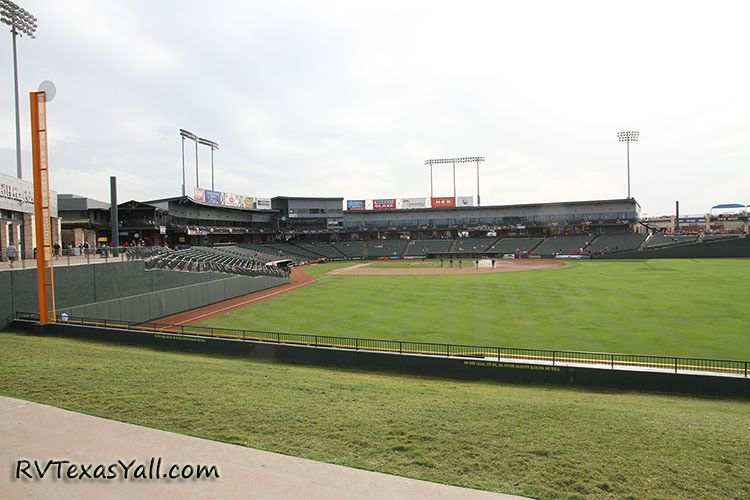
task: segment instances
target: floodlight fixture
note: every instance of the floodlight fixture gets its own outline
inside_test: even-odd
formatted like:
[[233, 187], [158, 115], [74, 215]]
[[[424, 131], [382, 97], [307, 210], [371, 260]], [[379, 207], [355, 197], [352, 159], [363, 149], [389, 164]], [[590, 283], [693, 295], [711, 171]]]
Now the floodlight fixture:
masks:
[[617, 135], [619, 142], [638, 142], [639, 135], [639, 131], [622, 131], [617, 133]]
[[627, 199], [631, 199], [631, 192], [630, 171], [629, 150], [629, 146], [631, 142], [638, 142], [639, 138], [639, 131], [632, 130], [630, 131], [621, 131], [617, 133], [618, 141], [626, 143], [627, 155]]
[[431, 198], [434, 198], [433, 181], [433, 173], [432, 168], [434, 165], [447, 164], [452, 164], [453, 168], [453, 198], [456, 199], [456, 174], [455, 172], [456, 164], [465, 163], [476, 163], [477, 193], [477, 205], [481, 207], [480, 194], [479, 171], [479, 163], [485, 161], [485, 157], [481, 156], [472, 156], [470, 157], [442, 158], [425, 160], [425, 165], [430, 168], [430, 190]]
[[16, 4], [8, 0], [0, 0], [0, 22], [10, 26], [12, 37], [14, 80], [15, 104], [16, 146], [17, 178], [22, 179], [22, 169], [21, 154], [19, 96], [16, 37], [25, 35], [34, 40], [37, 27], [37, 19], [27, 11]]
[[189, 140], [197, 141], [199, 137], [195, 134], [184, 129], [179, 129], [179, 132], [182, 138], [191, 139]]

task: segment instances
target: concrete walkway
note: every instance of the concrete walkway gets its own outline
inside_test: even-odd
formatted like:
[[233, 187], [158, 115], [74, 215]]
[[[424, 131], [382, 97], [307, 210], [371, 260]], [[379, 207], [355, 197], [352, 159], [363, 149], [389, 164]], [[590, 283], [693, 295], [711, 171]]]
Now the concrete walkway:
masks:
[[[404, 478], [318, 462], [122, 423], [16, 399], [0, 397], [0, 491], [3, 498], [140, 498], [221, 498], [314, 499], [502, 499], [519, 498]], [[41, 468], [50, 460], [68, 460], [75, 464], [92, 465], [91, 474], [99, 464], [116, 464], [119, 459], [126, 464], [135, 459], [136, 463], [129, 472], [132, 476], [140, 463], [148, 464], [152, 457], [162, 459], [161, 474], [173, 465], [216, 465], [220, 477], [209, 480], [201, 479], [173, 480], [122, 479], [122, 468], [118, 468], [120, 479], [100, 479], [70, 480], [53, 478], [58, 467], [54, 465], [43, 479], [15, 479], [18, 460], [28, 460], [32, 464], [28, 471], [35, 475], [33, 461], [37, 460]]]
[[[91, 255], [62, 256], [57, 259], [53, 259], [54, 267], [74, 266], [78, 265], [97, 264], [102, 264], [112, 262], [118, 262], [127, 261], [124, 253], [120, 253], [116, 258], [108, 254], [106, 258], [96, 254]], [[36, 259], [25, 259], [21, 260], [16, 260], [12, 269], [8, 261], [0, 261], [0, 271], [8, 270], [27, 269], [36, 269]]]

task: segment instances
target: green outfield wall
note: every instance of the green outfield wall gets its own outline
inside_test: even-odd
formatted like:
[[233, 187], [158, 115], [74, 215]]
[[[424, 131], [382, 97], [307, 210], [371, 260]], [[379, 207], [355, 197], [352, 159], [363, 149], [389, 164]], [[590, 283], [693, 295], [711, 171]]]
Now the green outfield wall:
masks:
[[[252, 281], [241, 280], [223, 288], [215, 285], [204, 290], [220, 291], [220, 297], [228, 297], [230, 293], [242, 294], [286, 283], [286, 279], [269, 277], [257, 278], [219, 273], [196, 273], [160, 270], [146, 270], [144, 261], [126, 261], [100, 264], [56, 267], [54, 271], [56, 306], [58, 312], [76, 306], [87, 305], [172, 289], [200, 284], [245, 278]], [[38, 310], [36, 283], [36, 269], [19, 269], [0, 272], [0, 329], [5, 328], [17, 312], [34, 312]], [[195, 291], [196, 296], [204, 297], [205, 305], [224, 299], [212, 300], [206, 293]], [[163, 310], [172, 310], [171, 299], [152, 296], [152, 300], [166, 300]], [[175, 301], [191, 305], [199, 303], [194, 299], [175, 299]], [[184, 297], [187, 291], [164, 296]]]

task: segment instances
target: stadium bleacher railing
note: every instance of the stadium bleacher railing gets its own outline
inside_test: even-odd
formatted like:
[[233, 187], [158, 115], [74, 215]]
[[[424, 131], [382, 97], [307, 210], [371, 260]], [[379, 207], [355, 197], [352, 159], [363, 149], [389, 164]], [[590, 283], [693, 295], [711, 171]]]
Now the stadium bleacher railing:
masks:
[[[490, 346], [478, 346], [455, 344], [334, 336], [253, 330], [243, 330], [191, 325], [178, 325], [155, 322], [138, 323], [112, 320], [68, 316], [60, 314], [57, 318], [58, 323], [162, 334], [250, 341], [323, 348], [332, 348], [414, 355], [435, 356], [465, 359], [477, 359], [505, 363], [522, 362], [552, 366], [579, 366], [616, 370], [650, 370], [680, 374], [704, 374], [748, 378], [749, 361], [671, 356], [543, 349]], [[39, 321], [38, 313], [17, 312], [15, 318], [24, 321]]]

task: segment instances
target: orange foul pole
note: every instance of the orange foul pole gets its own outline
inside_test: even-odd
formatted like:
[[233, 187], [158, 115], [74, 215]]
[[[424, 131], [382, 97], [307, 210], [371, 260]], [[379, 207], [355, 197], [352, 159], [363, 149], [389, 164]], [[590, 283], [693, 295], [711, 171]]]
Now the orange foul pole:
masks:
[[52, 229], [50, 218], [50, 204], [47, 135], [46, 118], [46, 92], [30, 92], [34, 194], [35, 230], [39, 316], [39, 322], [43, 324], [55, 321], [56, 315], [55, 310], [52, 244], [53, 246]]

